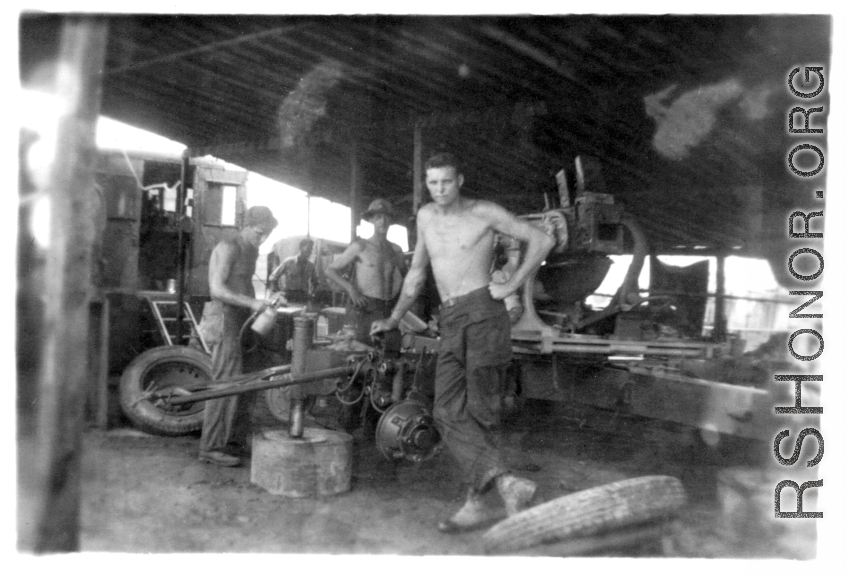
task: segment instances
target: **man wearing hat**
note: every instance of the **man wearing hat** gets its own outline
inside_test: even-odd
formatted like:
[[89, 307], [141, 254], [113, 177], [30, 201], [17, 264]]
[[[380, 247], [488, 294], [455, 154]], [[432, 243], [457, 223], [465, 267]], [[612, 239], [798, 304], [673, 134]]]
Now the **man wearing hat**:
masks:
[[[387, 240], [387, 231], [396, 218], [392, 205], [386, 199], [375, 199], [363, 214], [363, 218], [374, 226], [374, 234], [368, 239], [358, 238], [334, 261], [326, 269], [327, 277], [346, 291], [349, 297], [348, 313], [346, 323], [355, 327], [357, 340], [366, 343], [370, 343], [369, 331], [372, 322], [390, 314], [397, 300], [406, 266], [402, 250], [399, 246]], [[348, 278], [341, 277], [344, 271], [351, 266], [351, 273]]]
[[[278, 223], [269, 208], [255, 205], [246, 211], [240, 233], [235, 238], [222, 240], [213, 250], [209, 265], [209, 287], [211, 299], [204, 310], [202, 326], [207, 342], [212, 346], [213, 380], [229, 379], [242, 373], [244, 343], [240, 335], [241, 329], [252, 313], [263, 311], [272, 302], [256, 298], [252, 282], [260, 245], [266, 240]], [[223, 466], [237, 466], [241, 463], [238, 457], [225, 452], [231, 439], [246, 444], [246, 435], [253, 395], [245, 394], [206, 401], [199, 453], [199, 460]], [[233, 437], [237, 425], [238, 437]]]

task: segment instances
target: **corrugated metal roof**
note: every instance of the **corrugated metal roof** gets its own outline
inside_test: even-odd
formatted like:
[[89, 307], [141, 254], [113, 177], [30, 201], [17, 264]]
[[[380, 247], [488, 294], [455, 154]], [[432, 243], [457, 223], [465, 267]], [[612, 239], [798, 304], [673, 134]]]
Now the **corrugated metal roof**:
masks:
[[[545, 191], [555, 196], [555, 173], [564, 167], [572, 172], [575, 155], [599, 157], [608, 190], [641, 220], [652, 243], [662, 252], [702, 245], [716, 250], [742, 246], [745, 253], [766, 254], [776, 239], [784, 239], [784, 220], [804, 182], [788, 173], [785, 156], [798, 136], [787, 134], [785, 113], [798, 101], [787, 91], [786, 76], [793, 67], [810, 64], [829, 65], [831, 19], [821, 16], [674, 16], [450, 17], [352, 16], [338, 17], [230, 16], [110, 16], [110, 36], [103, 78], [102, 114], [183, 142], [199, 153], [207, 153], [346, 204], [353, 147], [360, 167], [364, 203], [376, 196], [389, 197], [411, 210], [414, 125], [420, 124], [425, 153], [445, 149], [459, 153], [466, 162], [466, 192], [491, 199], [519, 213], [542, 209]], [[37, 78], [39, 66], [55, 48], [57, 16], [25, 15], [21, 23], [21, 68], [24, 82]], [[817, 115], [815, 125], [825, 126], [824, 115]]]

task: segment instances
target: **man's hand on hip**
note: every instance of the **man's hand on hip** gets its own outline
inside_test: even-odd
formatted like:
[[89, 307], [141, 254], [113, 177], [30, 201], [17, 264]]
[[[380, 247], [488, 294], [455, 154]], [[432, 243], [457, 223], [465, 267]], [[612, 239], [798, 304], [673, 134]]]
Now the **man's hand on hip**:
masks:
[[367, 304], [367, 300], [355, 286], [353, 286], [348, 293], [352, 304], [357, 307], [363, 307]]
[[496, 300], [503, 300], [508, 296], [515, 291], [515, 288], [512, 288], [509, 283], [499, 283], [491, 282], [488, 287], [491, 297]]

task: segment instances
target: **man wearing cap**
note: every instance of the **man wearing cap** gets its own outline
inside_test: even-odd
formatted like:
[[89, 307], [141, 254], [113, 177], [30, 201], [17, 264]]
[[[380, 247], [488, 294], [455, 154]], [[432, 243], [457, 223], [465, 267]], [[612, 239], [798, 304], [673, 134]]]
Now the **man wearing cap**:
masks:
[[[397, 304], [388, 318], [374, 322], [371, 333], [378, 333], [396, 328], [423, 288], [430, 263], [441, 300], [439, 354], [437, 363], [433, 415], [443, 442], [461, 470], [467, 489], [465, 502], [456, 513], [439, 524], [439, 530], [449, 532], [478, 528], [492, 518], [492, 511], [485, 506], [481, 496], [495, 484], [508, 515], [514, 515], [529, 503], [537, 489], [533, 481], [513, 475], [500, 452], [500, 417], [506, 381], [505, 373], [511, 358], [510, 320], [503, 300], [518, 289], [532, 270], [540, 264], [554, 244], [553, 238], [492, 202], [464, 198], [460, 193], [464, 178], [457, 159], [450, 154], [439, 154], [429, 159], [425, 166], [425, 182], [433, 201], [421, 207], [417, 215], [417, 241], [413, 258]], [[511, 276], [499, 283], [492, 280], [491, 271], [494, 254], [494, 237], [497, 232], [526, 244], [523, 260]]]
[[[358, 238], [336, 259], [326, 269], [327, 277], [346, 291], [350, 301], [346, 323], [354, 326], [356, 330], [355, 336], [358, 341], [370, 343], [369, 333], [372, 322], [385, 317], [390, 314], [396, 302], [406, 267], [402, 249], [397, 245], [387, 240], [388, 229], [395, 219], [395, 215], [392, 205], [385, 199], [375, 199], [363, 214], [363, 218], [374, 226], [374, 234], [368, 239]], [[352, 277], [345, 279], [342, 274], [352, 263]]]
[[[266, 240], [278, 223], [268, 207], [255, 205], [245, 212], [242, 229], [236, 237], [221, 241], [213, 250], [209, 265], [209, 286], [211, 299], [203, 313], [204, 334], [211, 334], [213, 377], [214, 381], [231, 378], [242, 373], [244, 343], [240, 337], [241, 329], [253, 312], [260, 312], [270, 305], [271, 301], [256, 299], [252, 281], [260, 245]], [[223, 466], [237, 466], [241, 463], [238, 457], [225, 452], [230, 440], [246, 442], [250, 411], [254, 397], [251, 393], [206, 401], [199, 452], [199, 460]]]

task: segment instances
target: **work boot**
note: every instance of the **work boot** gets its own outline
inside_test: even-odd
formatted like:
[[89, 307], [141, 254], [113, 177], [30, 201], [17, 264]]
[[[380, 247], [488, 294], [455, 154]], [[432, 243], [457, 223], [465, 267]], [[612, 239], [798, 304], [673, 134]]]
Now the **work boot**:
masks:
[[221, 466], [230, 467], [235, 467], [239, 466], [241, 462], [240, 458], [225, 453], [221, 451], [199, 451], [199, 460]]
[[525, 509], [534, 496], [537, 486], [533, 481], [510, 474], [505, 474], [496, 477], [496, 484], [498, 491], [504, 502], [507, 516], [511, 516]]
[[469, 490], [465, 504], [452, 517], [439, 523], [438, 530], [444, 533], [455, 533], [477, 529], [496, 519], [501, 515], [498, 511], [483, 504], [480, 494], [472, 490]]
[[241, 458], [250, 458], [252, 451], [250, 443], [234, 442], [227, 444], [226, 449], [226, 454]]

